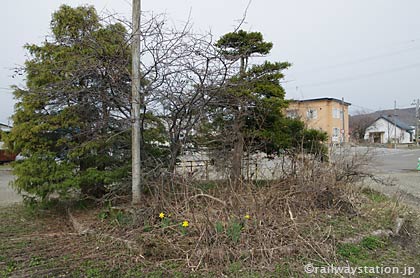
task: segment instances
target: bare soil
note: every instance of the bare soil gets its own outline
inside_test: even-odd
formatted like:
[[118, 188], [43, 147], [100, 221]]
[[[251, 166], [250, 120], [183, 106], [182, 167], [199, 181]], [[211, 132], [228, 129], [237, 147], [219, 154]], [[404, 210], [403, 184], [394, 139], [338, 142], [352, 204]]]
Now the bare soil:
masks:
[[[19, 205], [3, 208], [0, 212], [1, 222], [0, 231], [0, 277], [115, 277], [112, 272], [125, 273], [130, 268], [136, 265], [137, 256], [133, 254], [118, 242], [114, 242], [108, 239], [98, 239], [92, 236], [81, 236], [73, 230], [66, 216], [65, 211], [57, 210], [42, 210], [32, 211]], [[101, 274], [105, 269], [107, 272]]]

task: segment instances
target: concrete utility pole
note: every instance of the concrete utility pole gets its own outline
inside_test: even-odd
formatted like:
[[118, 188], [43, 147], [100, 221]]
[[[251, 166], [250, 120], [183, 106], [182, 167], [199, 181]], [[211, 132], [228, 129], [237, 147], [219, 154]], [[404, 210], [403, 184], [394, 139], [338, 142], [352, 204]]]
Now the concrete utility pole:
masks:
[[419, 112], [420, 106], [420, 99], [417, 99], [416, 106], [416, 134], [415, 132], [416, 140], [416, 144], [418, 147], [419, 143], [419, 128], [420, 114], [420, 110]]
[[415, 114], [416, 123], [415, 136], [416, 145], [419, 146], [419, 139], [418, 141], [419, 135], [419, 129], [420, 113], [419, 108], [420, 110], [420, 99], [416, 99], [412, 104], [413, 106], [414, 104], [416, 105]]
[[140, 30], [141, 8], [141, 0], [133, 0], [132, 7], [132, 76], [131, 80], [132, 84], [131, 116], [132, 126], [132, 204], [135, 205], [139, 204], [141, 200], [141, 156], [140, 152], [141, 148], [141, 137], [140, 114], [141, 103], [140, 70], [140, 43], [141, 45], [140, 37], [141, 33]]
[[346, 143], [345, 124], [345, 110], [344, 101], [344, 97], [342, 97], [341, 105], [342, 111], [342, 128], [341, 132], [342, 142], [344, 144]]
[[397, 138], [396, 137], [397, 130], [396, 129], [396, 119], [397, 115], [396, 110], [396, 100], [394, 100], [394, 149], [396, 149]]

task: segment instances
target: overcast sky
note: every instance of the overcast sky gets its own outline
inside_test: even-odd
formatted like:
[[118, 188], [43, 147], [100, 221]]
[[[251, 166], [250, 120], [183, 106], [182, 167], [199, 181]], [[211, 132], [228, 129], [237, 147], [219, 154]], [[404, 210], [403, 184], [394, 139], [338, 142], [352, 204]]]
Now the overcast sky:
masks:
[[[395, 99], [399, 108], [410, 107], [413, 100], [420, 97], [420, 1], [414, 0], [252, 0], [242, 29], [262, 32], [266, 40], [274, 43], [273, 50], [267, 58], [272, 61], [289, 61], [293, 66], [286, 73], [286, 97], [297, 99], [324, 97], [344, 98], [353, 105], [351, 111], [362, 110], [369, 111], [393, 107]], [[24, 43], [40, 43], [49, 32], [49, 25], [52, 13], [62, 4], [74, 6], [82, 4], [90, 4], [95, 6], [99, 13], [116, 13], [125, 18], [131, 18], [131, 0], [60, 1], [56, 0], [3, 0], [0, 21], [0, 122], [6, 122], [13, 112], [14, 101], [9, 88], [13, 85], [25, 86], [23, 77], [12, 77], [14, 67], [22, 65], [27, 57], [23, 47]], [[190, 14], [196, 30], [206, 31], [210, 29], [216, 37], [233, 30], [244, 12], [249, 0], [142, 0], [142, 9], [156, 13], [166, 13], [175, 24], [182, 24]]]

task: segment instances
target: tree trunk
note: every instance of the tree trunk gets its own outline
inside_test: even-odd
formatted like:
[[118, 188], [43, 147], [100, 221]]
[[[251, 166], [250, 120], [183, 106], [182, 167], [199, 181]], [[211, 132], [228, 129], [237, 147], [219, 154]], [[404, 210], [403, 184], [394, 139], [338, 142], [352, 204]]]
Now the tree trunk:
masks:
[[[235, 116], [234, 131], [234, 135], [236, 138], [233, 143], [234, 143], [232, 156], [231, 169], [231, 176], [230, 176], [232, 184], [237, 185], [241, 184], [242, 180], [242, 163], [244, 143], [244, 136], [242, 132], [241, 133], [242, 124], [241, 105], [239, 104], [237, 108], [237, 115]], [[240, 57], [240, 68], [239, 72], [240, 76], [244, 76], [246, 67], [245, 62], [246, 62], [244, 57]]]
[[168, 167], [168, 171], [170, 174], [174, 174], [175, 173], [176, 165], [176, 161], [181, 151], [181, 145], [178, 140], [178, 142], [173, 142], [170, 147], [170, 153], [171, 157], [170, 158]]
[[236, 185], [240, 184], [242, 180], [242, 160], [243, 154], [244, 140], [242, 132], [240, 131], [239, 124], [237, 124], [235, 129], [236, 135], [236, 140], [234, 141], [234, 145], [233, 149], [231, 167], [231, 182]]

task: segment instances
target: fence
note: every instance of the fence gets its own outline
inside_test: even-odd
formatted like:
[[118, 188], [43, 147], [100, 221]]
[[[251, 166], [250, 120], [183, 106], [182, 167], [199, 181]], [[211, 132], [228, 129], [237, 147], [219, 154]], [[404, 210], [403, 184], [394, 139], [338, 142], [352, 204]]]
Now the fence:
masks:
[[[283, 156], [271, 158], [262, 153], [257, 153], [257, 154], [246, 156], [242, 161], [242, 168], [243, 178], [247, 180], [267, 180], [278, 179], [293, 171], [293, 164], [289, 157]], [[177, 165], [176, 172], [183, 176], [198, 180], [219, 180], [228, 178], [230, 166], [228, 161], [211, 159], [205, 154], [199, 153], [181, 156], [180, 161]]]

